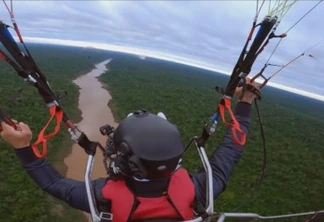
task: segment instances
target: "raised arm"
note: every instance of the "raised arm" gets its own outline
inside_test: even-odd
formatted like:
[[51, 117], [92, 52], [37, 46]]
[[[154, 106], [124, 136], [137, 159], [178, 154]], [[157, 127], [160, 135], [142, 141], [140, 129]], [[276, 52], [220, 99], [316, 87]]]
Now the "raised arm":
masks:
[[[232, 133], [229, 127], [226, 132], [222, 141], [212, 155], [209, 160], [212, 169], [213, 183], [213, 189], [214, 199], [218, 197], [225, 189], [228, 182], [231, 174], [234, 169], [235, 165], [239, 160], [243, 152], [243, 147], [235, 143], [233, 139]], [[251, 119], [251, 104], [256, 96], [254, 93], [246, 91], [242, 99], [236, 105], [234, 113], [236, 118], [239, 123], [242, 130], [248, 135], [248, 130], [250, 125]], [[206, 175], [204, 171], [200, 172], [192, 175], [192, 179], [195, 185], [196, 198], [200, 203], [205, 204], [206, 196]], [[237, 92], [238, 96], [241, 92], [241, 89], [238, 87]], [[253, 84], [255, 87], [259, 87], [257, 85]]]
[[[90, 211], [84, 182], [66, 178], [58, 173], [48, 162], [46, 159], [38, 159], [30, 146], [31, 132], [28, 126], [22, 123], [16, 124], [19, 126], [17, 131], [15, 133], [13, 128], [5, 123], [1, 123], [3, 130], [1, 134], [2, 138], [5, 140], [15, 148], [15, 152], [23, 167], [29, 175], [36, 183], [39, 187], [49, 194], [59, 199], [64, 201], [74, 208], [87, 212]], [[105, 182], [105, 179], [100, 179], [93, 181], [93, 187], [100, 191]]]

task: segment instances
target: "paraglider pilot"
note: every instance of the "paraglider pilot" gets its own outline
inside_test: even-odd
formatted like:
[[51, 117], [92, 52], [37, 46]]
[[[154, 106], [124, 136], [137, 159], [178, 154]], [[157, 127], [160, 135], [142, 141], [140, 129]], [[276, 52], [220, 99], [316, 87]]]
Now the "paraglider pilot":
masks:
[[[112, 143], [118, 154], [114, 162], [114, 171], [106, 178], [100, 178], [92, 181], [96, 200], [100, 211], [113, 213], [113, 220], [118, 222], [144, 219], [181, 220], [187, 220], [195, 218], [205, 203], [206, 187], [205, 180], [205, 172], [190, 173], [181, 167], [185, 147], [180, 134], [176, 126], [168, 121], [165, 117], [146, 112], [131, 114], [121, 122], [114, 132]], [[33, 152], [31, 145], [32, 133], [28, 125], [22, 122], [16, 122], [17, 126], [16, 130], [2, 121], [2, 128], [1, 137], [14, 148], [16, 154], [23, 167], [29, 175], [41, 189], [53, 196], [64, 201], [75, 208], [86, 212], [90, 212], [86, 190], [85, 182], [67, 178], [61, 175], [49, 164], [45, 158], [37, 158]], [[212, 170], [214, 199], [218, 197], [225, 189], [235, 165], [241, 157], [243, 149], [233, 141], [231, 131], [227, 130], [221, 143], [209, 159]], [[251, 104], [256, 97], [254, 93], [245, 90], [235, 108], [235, 115], [243, 131], [247, 134], [251, 119]], [[243, 87], [238, 87], [235, 95], [240, 95]], [[258, 88], [255, 82], [251, 84]]]

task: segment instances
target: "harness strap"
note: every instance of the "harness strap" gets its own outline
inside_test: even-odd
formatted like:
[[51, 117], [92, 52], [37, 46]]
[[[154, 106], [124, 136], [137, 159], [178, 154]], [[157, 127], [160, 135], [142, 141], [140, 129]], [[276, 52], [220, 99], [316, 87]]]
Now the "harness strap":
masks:
[[[40, 132], [37, 140], [32, 146], [32, 148], [35, 154], [38, 158], [42, 158], [46, 156], [47, 154], [47, 139], [49, 139], [53, 137], [58, 133], [60, 129], [60, 125], [62, 121], [63, 117], [63, 110], [58, 107], [59, 106], [54, 105], [49, 107], [50, 115], [51, 115], [50, 118], [46, 124]], [[47, 135], [44, 135], [47, 128], [49, 124], [50, 124], [54, 117], [56, 117], [56, 125], [53, 132]], [[42, 153], [38, 150], [38, 146], [41, 144], [43, 145], [42, 152]]]

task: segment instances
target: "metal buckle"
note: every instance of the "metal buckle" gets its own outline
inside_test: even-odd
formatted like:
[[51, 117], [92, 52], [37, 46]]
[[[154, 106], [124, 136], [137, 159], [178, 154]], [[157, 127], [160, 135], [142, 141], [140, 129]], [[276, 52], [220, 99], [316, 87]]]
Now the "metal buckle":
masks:
[[100, 215], [99, 216], [101, 220], [106, 221], [112, 221], [113, 217], [113, 214], [112, 213], [104, 212], [100, 212]]

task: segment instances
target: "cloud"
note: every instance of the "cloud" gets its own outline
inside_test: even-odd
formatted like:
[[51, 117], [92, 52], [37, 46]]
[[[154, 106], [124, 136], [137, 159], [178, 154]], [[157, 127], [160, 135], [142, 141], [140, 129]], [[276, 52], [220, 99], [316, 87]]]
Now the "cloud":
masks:
[[[14, 1], [15, 16], [21, 31], [24, 36], [75, 40], [110, 44], [120, 46], [131, 47], [175, 55], [229, 71], [233, 68], [241, 51], [251, 27], [256, 9], [256, 1], [18, 1]], [[324, 4], [321, 4], [295, 26], [281, 42], [270, 63], [285, 64], [324, 37], [324, 30], [320, 27], [324, 20]], [[316, 59], [304, 56], [278, 74], [272, 81], [276, 83], [305, 90], [317, 94], [324, 95], [324, 43], [308, 52], [314, 55]], [[310, 9], [319, 1], [298, 1], [285, 16], [277, 29], [277, 33], [285, 32]], [[264, 65], [279, 39], [273, 39], [255, 63], [252, 73], [257, 73]], [[278, 67], [270, 67], [265, 74], [270, 75], [278, 69]], [[260, 20], [266, 14], [269, 7], [265, 5], [260, 15]], [[5, 7], [1, 7], [0, 14], [5, 15]], [[9, 23], [9, 15], [5, 21]]]

